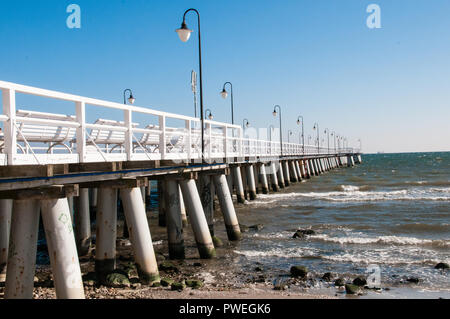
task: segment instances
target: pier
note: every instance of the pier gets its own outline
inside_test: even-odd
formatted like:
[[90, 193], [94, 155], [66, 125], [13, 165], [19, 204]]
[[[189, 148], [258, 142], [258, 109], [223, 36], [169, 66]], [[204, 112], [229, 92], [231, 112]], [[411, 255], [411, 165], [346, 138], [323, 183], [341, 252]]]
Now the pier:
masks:
[[[198, 118], [164, 112], [0, 81], [3, 111], [0, 117], [3, 129], [0, 135], [0, 270], [6, 278], [5, 299], [28, 299], [33, 297], [33, 290], [39, 219], [43, 222], [57, 298], [80, 299], [84, 297], [79, 257], [87, 254], [91, 245], [91, 209], [96, 211], [95, 272], [100, 281], [115, 269], [118, 212], [117, 202], [122, 202], [128, 232], [141, 283], [149, 285], [159, 281], [159, 274], [146, 213], [145, 200], [150, 191], [150, 181], [158, 181], [160, 196], [159, 225], [167, 228], [170, 259], [184, 259], [183, 227], [192, 227], [200, 258], [208, 259], [216, 256], [214, 240], [213, 201], [218, 198], [229, 242], [242, 239], [235, 205], [254, 200], [261, 194], [268, 194], [343, 167], [350, 167], [362, 163], [360, 150], [349, 148], [336, 149], [248, 137], [241, 126], [206, 120], [203, 128]], [[46, 101], [55, 100], [66, 105], [57, 113], [47, 113], [30, 109], [15, 102], [17, 95], [29, 95], [41, 98], [42, 105], [34, 105], [34, 109], [45, 109]], [[120, 115], [112, 119], [96, 117], [106, 110]]]

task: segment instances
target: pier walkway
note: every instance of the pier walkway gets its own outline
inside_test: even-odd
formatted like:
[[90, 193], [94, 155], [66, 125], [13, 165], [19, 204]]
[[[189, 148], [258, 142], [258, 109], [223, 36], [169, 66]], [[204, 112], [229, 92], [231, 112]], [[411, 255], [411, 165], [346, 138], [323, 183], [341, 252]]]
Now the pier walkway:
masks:
[[[57, 298], [85, 298], [78, 257], [89, 254], [91, 246], [91, 210], [96, 213], [95, 269], [98, 281], [102, 283], [115, 268], [117, 228], [117, 205], [120, 200], [124, 209], [125, 219], [141, 283], [150, 285], [160, 280], [146, 213], [145, 200], [150, 191], [149, 181], [157, 179], [160, 198], [159, 225], [167, 228], [170, 259], [184, 259], [183, 227], [189, 224], [192, 228], [201, 258], [212, 258], [216, 255], [214, 244], [213, 202], [217, 196], [230, 242], [240, 240], [241, 234], [234, 204], [256, 199], [259, 193], [270, 193], [341, 167], [350, 167], [362, 162], [360, 151], [353, 149], [331, 149], [309, 145], [281, 142], [276, 138], [253, 138], [240, 126], [208, 120], [204, 121], [203, 155], [202, 150], [202, 122], [196, 118], [26, 86], [0, 81], [3, 111], [0, 117], [2, 130], [0, 134], [0, 271], [6, 279], [5, 298], [32, 298], [33, 290], [39, 219], [42, 216]], [[28, 101], [30, 97], [40, 102], [31, 107], [16, 101]], [[55, 109], [59, 112], [46, 112]]]

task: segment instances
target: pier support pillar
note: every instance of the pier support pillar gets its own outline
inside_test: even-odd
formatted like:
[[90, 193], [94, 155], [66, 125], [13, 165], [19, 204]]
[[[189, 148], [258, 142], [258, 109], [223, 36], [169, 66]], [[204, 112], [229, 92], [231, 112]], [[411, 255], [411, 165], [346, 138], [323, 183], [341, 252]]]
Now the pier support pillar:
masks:
[[270, 173], [269, 173], [272, 190], [275, 192], [278, 192], [279, 190], [279, 184], [278, 182], [276, 164], [273, 162], [271, 162], [270, 167]]
[[311, 176], [317, 176], [317, 175], [314, 168], [313, 161], [311, 158], [309, 161], [308, 159], [308, 165], [310, 173], [311, 171]]
[[169, 259], [177, 259], [181, 260], [185, 259], [185, 249], [183, 231], [183, 225], [181, 209], [181, 203], [182, 199], [180, 196], [180, 191], [179, 186], [177, 181], [173, 179], [166, 179], [166, 186], [167, 194], [166, 198], [167, 216], [167, 231], [168, 237]]
[[199, 195], [197, 189], [195, 181], [193, 179], [183, 180], [180, 183], [185, 203], [189, 216], [190, 221], [201, 259], [209, 259], [215, 257], [216, 254], [211, 235], [209, 231], [207, 222]]
[[[95, 269], [98, 279], [103, 282], [108, 274], [114, 271], [116, 263], [116, 249], [117, 227], [117, 189], [109, 188], [98, 188], [98, 199], [96, 223], [96, 239], [95, 262]], [[142, 201], [141, 196], [138, 201]], [[128, 225], [128, 230], [130, 230], [130, 225]]]
[[229, 191], [225, 175], [214, 175], [213, 179], [219, 200], [225, 224], [228, 237], [229, 241], [237, 241], [241, 239], [241, 233], [240, 228], [235, 210], [233, 204], [230, 192]]
[[39, 222], [40, 205], [38, 200], [14, 200], [13, 205], [13, 211], [11, 219], [11, 225], [9, 243], [9, 254], [7, 264], [7, 270], [4, 299], [33, 299], [34, 276], [37, 250], [37, 245]]
[[263, 163], [262, 163], [259, 168], [261, 185], [262, 193], [264, 194], [268, 194], [269, 192], [268, 182], [266, 172], [265, 164]]
[[254, 170], [252, 165], [247, 165], [246, 168], [246, 172], [248, 183], [248, 189], [249, 199], [251, 200], [255, 200], [257, 196], [256, 195], [256, 186], [255, 181]]
[[52, 270], [56, 295], [58, 299], [83, 299], [85, 298], [81, 272], [73, 229], [68, 202], [67, 198], [59, 199], [47, 199], [41, 201], [41, 212]]
[[278, 162], [277, 168], [278, 185], [281, 189], [285, 188], [285, 181], [283, 171], [283, 167], [282, 162]]
[[297, 183], [299, 181], [298, 178], [297, 170], [295, 165], [295, 161], [293, 160], [292, 160], [288, 162], [289, 168], [290, 177], [290, 181], [293, 183]]
[[188, 221], [183, 196], [181, 189], [178, 183], [177, 184], [177, 185], [179, 193], [179, 198], [181, 215], [182, 223], [183, 227], [186, 227], [188, 225]]
[[161, 180], [157, 182], [158, 194], [158, 225], [161, 227], [166, 227], [166, 214], [165, 197], [164, 184]]
[[238, 203], [245, 203], [245, 199], [243, 183], [240, 167], [236, 165], [237, 166], [233, 166], [232, 169], [234, 180], [234, 184], [236, 188], [236, 192], [237, 200]]
[[91, 188], [93, 189], [89, 189], [89, 194], [90, 208], [90, 212], [95, 212], [97, 207], [98, 199], [98, 189], [96, 188]]
[[[139, 187], [133, 188], [125, 188], [120, 191], [121, 197], [124, 207], [124, 211], [127, 222], [130, 239], [133, 249], [134, 257], [137, 267], [138, 274], [141, 282], [149, 285], [160, 280], [157, 263], [153, 247], [151, 235], [147, 219], [144, 203], [141, 196], [141, 192]], [[174, 191], [177, 193], [178, 189], [175, 187]]]
[[84, 256], [88, 254], [90, 248], [91, 240], [91, 228], [89, 204], [89, 189], [85, 188], [81, 188], [79, 191], [79, 196], [74, 199], [74, 204], [75, 212], [74, 216], [75, 224], [75, 235], [78, 254], [80, 256]]
[[303, 178], [302, 172], [300, 168], [300, 165], [298, 160], [297, 159], [294, 163], [296, 172], [297, 172], [298, 181], [300, 182], [302, 181], [304, 177]]
[[214, 192], [215, 194], [214, 186], [211, 175], [205, 174], [201, 174], [199, 184], [199, 191], [203, 209], [208, 225], [209, 230], [212, 237], [214, 237]]
[[289, 165], [288, 161], [282, 161], [281, 164], [283, 169], [283, 173], [285, 185], [286, 187], [290, 186], [290, 178]]
[[11, 224], [12, 210], [13, 201], [8, 199], [6, 200], [0, 200], [0, 282], [4, 282], [6, 278], [6, 268], [8, 256], [9, 242]]
[[233, 177], [231, 172], [230, 174], [226, 176], [227, 180], [227, 182], [231, 196], [233, 196], [234, 191], [233, 184]]

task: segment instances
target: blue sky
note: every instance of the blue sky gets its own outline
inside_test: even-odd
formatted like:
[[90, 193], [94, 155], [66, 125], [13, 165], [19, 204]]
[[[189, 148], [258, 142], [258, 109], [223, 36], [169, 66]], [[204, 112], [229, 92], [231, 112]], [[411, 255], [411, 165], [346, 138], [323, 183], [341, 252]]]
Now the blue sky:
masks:
[[[244, 0], [216, 1], [80, 0], [12, 1], [0, 0], [0, 36], [2, 43], [0, 54], [0, 80], [13, 82], [113, 101], [121, 102], [124, 88], [133, 88], [137, 105], [170, 112], [193, 115], [193, 98], [190, 89], [190, 71], [197, 68], [197, 32], [188, 43], [180, 42], [174, 30], [180, 26], [184, 10], [194, 6], [201, 12], [202, 28], [205, 108], [212, 108], [216, 121], [231, 121], [229, 100], [223, 100], [219, 94], [225, 80], [234, 83], [236, 123], [240, 124], [245, 117], [257, 128], [279, 123], [271, 114], [275, 103], [283, 107], [284, 128], [298, 131], [297, 115], [304, 115], [306, 136], [312, 133], [313, 122], [318, 122], [322, 131], [327, 128], [348, 137], [351, 145], [358, 146], [357, 140], [361, 137], [365, 152], [450, 151], [450, 19], [450, 2], [446, 0], [382, 0], [307, 1], [303, 0]], [[381, 8], [382, 29], [369, 29], [366, 25], [366, 6], [376, 2]], [[82, 29], [68, 29], [66, 7], [73, 2], [81, 6]], [[191, 14], [187, 20], [189, 27], [197, 31], [195, 16]]]

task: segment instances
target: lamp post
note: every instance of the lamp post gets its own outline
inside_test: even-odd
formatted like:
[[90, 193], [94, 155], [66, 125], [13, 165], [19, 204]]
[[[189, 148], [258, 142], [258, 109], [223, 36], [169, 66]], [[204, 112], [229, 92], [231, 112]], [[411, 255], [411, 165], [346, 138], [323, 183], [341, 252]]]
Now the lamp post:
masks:
[[245, 130], [245, 128], [248, 128], [250, 124], [248, 120], [246, 119], [244, 119], [243, 122], [243, 130]]
[[288, 143], [290, 143], [290, 136], [294, 135], [293, 134], [292, 130], [288, 130]]
[[333, 131], [331, 134], [332, 138], [333, 136], [334, 142], [334, 150], [336, 154], [336, 133]]
[[202, 163], [204, 160], [204, 151], [205, 147], [204, 138], [204, 119], [203, 96], [202, 73], [202, 62], [201, 39], [201, 35], [200, 16], [199, 12], [195, 9], [192, 8], [185, 11], [183, 17], [183, 21], [180, 28], [176, 30], [181, 41], [186, 42], [188, 41], [190, 37], [193, 30], [188, 29], [186, 22], [186, 17], [187, 13], [191, 12], [195, 12], [197, 16], [198, 24], [198, 40], [199, 62], [199, 70], [200, 92], [200, 103], [201, 125], [201, 138], [202, 148], [201, 146], [202, 152]]
[[194, 97], [194, 113], [196, 119], [197, 117], [197, 74], [193, 69], [191, 72], [191, 89], [193, 93]]
[[125, 89], [123, 93], [124, 101], [125, 106], [127, 103], [126, 93], [129, 92], [130, 94], [128, 100], [128, 101], [130, 104], [134, 104], [135, 100], [134, 96], [133, 98], [133, 94], [131, 90], [132, 89]]
[[213, 115], [210, 109], [206, 109], [205, 114], [205, 118], [208, 118], [209, 120], [213, 120]]
[[330, 134], [329, 136], [329, 130], [327, 127], [324, 132], [324, 134], [327, 134], [328, 142], [328, 154], [330, 154], [330, 149], [329, 138]]
[[[303, 116], [299, 116], [297, 120], [297, 123], [299, 126], [301, 122], [302, 127], [302, 142], [303, 154], [305, 153], [305, 149], [304, 136], [304, 121]], [[301, 118], [301, 121], [300, 120]]]
[[311, 145], [311, 139], [312, 139], [311, 135], [308, 135], [308, 144]]
[[226, 90], [226, 85], [229, 84], [231, 88], [231, 110], [232, 124], [234, 124], [234, 103], [233, 90], [233, 86], [231, 82], [226, 82], [223, 87], [223, 89], [221, 93], [221, 95], [225, 100], [228, 96], [228, 92]]
[[317, 136], [318, 150], [318, 154], [320, 154], [320, 131], [318, 123], [315, 123], [313, 129], [313, 130], [317, 130]]
[[274, 117], [276, 117], [278, 113], [277, 112], [277, 107], [279, 111], [280, 125], [280, 140], [281, 156], [283, 156], [283, 151], [282, 134], [282, 121], [281, 106], [277, 105], [275, 105], [273, 113]]

